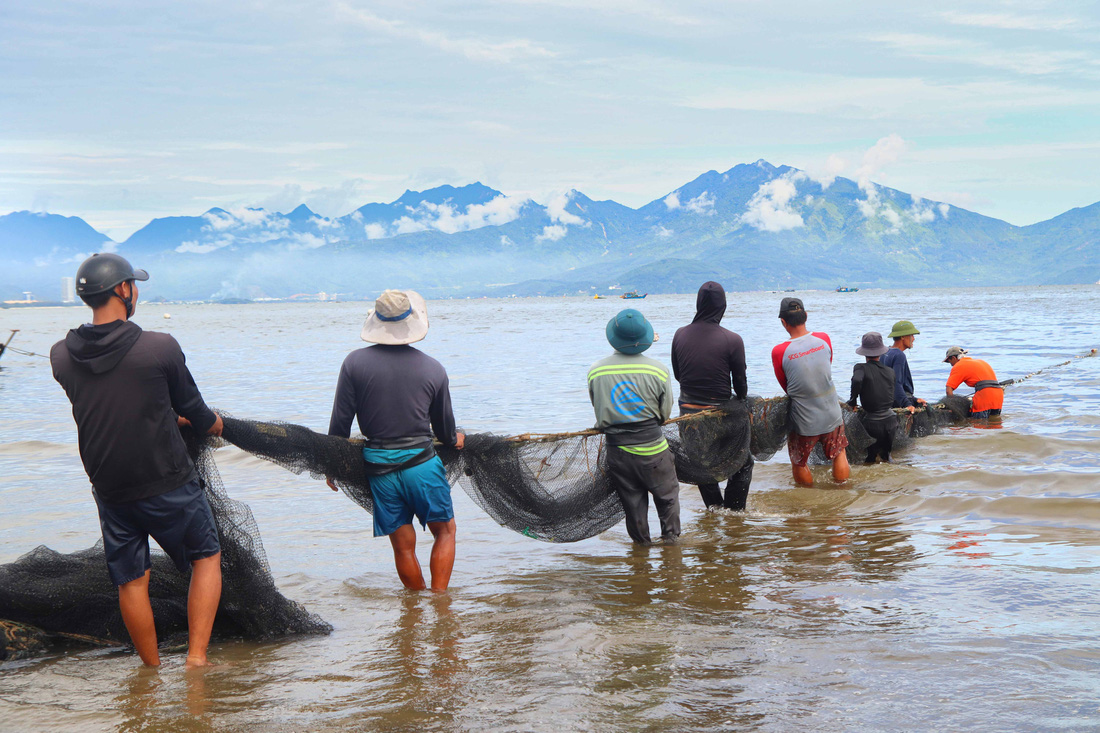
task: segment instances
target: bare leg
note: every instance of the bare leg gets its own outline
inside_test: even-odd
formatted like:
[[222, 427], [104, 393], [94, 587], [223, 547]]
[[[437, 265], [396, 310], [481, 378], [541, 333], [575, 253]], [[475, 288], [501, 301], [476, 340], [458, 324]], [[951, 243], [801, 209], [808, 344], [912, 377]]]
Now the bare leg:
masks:
[[189, 644], [186, 665], [195, 667], [208, 665], [207, 650], [220, 599], [222, 587], [221, 552], [193, 562], [188, 598], [188, 620]]
[[428, 522], [428, 528], [434, 538], [430, 559], [431, 585], [431, 590], [437, 592], [443, 592], [447, 590], [454, 565], [456, 550], [456, 523], [454, 517], [446, 522]]
[[159, 666], [160, 662], [153, 614], [148, 591], [151, 572], [147, 570], [143, 576], [118, 587], [120, 609], [124, 623], [135, 647], [143, 663], [150, 666]]
[[422, 574], [421, 568], [415, 553], [416, 532], [412, 524], [406, 524], [401, 526], [389, 536], [393, 549], [396, 567], [399, 577], [405, 588], [412, 590], [424, 590], [426, 586]]
[[814, 483], [812, 474], [807, 466], [799, 466], [792, 464], [792, 470], [795, 483], [801, 486], [812, 487]]
[[850, 466], [845, 449], [841, 450], [837, 456], [833, 461], [832, 473], [835, 480], [839, 483], [845, 482], [850, 476]]

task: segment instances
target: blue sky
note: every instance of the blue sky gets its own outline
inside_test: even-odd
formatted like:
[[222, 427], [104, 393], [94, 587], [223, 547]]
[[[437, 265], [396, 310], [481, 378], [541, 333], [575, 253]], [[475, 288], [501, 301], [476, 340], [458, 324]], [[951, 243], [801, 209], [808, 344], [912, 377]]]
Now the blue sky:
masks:
[[325, 216], [343, 215], [365, 202], [394, 200], [406, 189], [479, 181], [504, 191], [541, 200], [569, 189], [639, 207], [702, 173], [762, 158], [816, 172], [869, 177], [876, 182], [1024, 225], [1100, 200], [1100, 13], [1096, 2], [1038, 1], [921, 3], [610, 0], [516, 0], [512, 2], [168, 2], [6, 0], [0, 24], [0, 212], [28, 209], [79, 216], [119, 240], [155, 216], [200, 213], [213, 206], [261, 205], [286, 211], [303, 201]]

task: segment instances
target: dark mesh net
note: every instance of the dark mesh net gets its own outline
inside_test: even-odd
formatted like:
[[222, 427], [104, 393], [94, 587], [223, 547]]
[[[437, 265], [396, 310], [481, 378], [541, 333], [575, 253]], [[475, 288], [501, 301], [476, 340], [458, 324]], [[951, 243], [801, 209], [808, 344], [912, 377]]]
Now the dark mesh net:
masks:
[[[488, 434], [468, 434], [464, 450], [437, 448], [452, 485], [459, 484], [477, 505], [501, 525], [529, 537], [550, 542], [572, 542], [595, 536], [621, 521], [625, 513], [606, 473], [606, 443], [595, 430], [572, 433], [505, 437]], [[662, 427], [675, 461], [679, 480], [691, 484], [721, 482], [738, 471], [751, 456], [764, 461], [785, 446], [789, 430], [788, 397], [764, 398], [752, 397], [744, 401], [734, 399], [711, 411], [679, 418]], [[317, 478], [333, 477], [338, 487], [360, 506], [370, 511], [373, 503], [361, 453], [363, 442], [319, 434], [302, 426], [275, 422], [261, 422], [225, 417], [225, 439], [250, 453], [272, 461], [289, 470]], [[964, 397], [900, 418], [896, 446], [902, 446], [915, 437], [931, 434], [942, 426], [966, 417], [969, 404]], [[861, 458], [872, 441], [863, 428], [856, 412], [843, 412], [852, 456]], [[825, 462], [819, 447], [811, 461]]]
[[463, 451], [451, 449], [439, 451], [453, 485], [458, 480], [473, 501], [501, 525], [536, 539], [553, 542], [573, 542], [600, 534], [625, 518], [623, 508], [606, 475], [604, 442], [600, 435], [580, 435], [569, 438], [520, 440], [484, 434], [468, 435]]
[[[438, 449], [452, 484], [459, 483], [478, 506], [501, 525], [532, 538], [552, 542], [573, 542], [597, 535], [620, 522], [625, 514], [606, 473], [606, 443], [595, 430], [555, 435], [503, 437], [486, 434], [468, 434], [464, 450]], [[101, 544], [87, 550], [63, 555], [41, 546], [0, 570], [0, 619], [8, 620], [1, 652], [7, 655], [41, 647], [45, 642], [82, 637], [119, 642], [128, 640], [118, 608], [117, 593], [108, 576]], [[263, 639], [287, 635], [326, 633], [332, 629], [322, 620], [280, 594], [274, 583], [250, 508], [226, 495], [213, 459], [213, 440], [193, 441], [189, 445], [219, 528], [223, 551], [223, 593], [215, 628], [215, 638]], [[789, 430], [788, 397], [735, 399], [715, 409], [671, 421], [662, 428], [675, 457], [678, 476], [683, 483], [714, 483], [735, 474], [751, 456], [765, 461], [784, 447]], [[363, 442], [324, 435], [298, 425], [224, 417], [224, 440], [299, 474], [307, 473], [315, 479], [330, 477], [355, 503], [372, 512], [373, 501], [361, 451]], [[168, 557], [156, 552], [150, 592], [161, 639], [185, 634], [188, 577], [177, 572]], [[900, 414], [896, 447], [968, 417], [969, 401], [956, 396], [914, 414]], [[859, 460], [872, 442], [855, 412], [843, 412], [852, 460]], [[819, 446], [811, 462], [824, 463]]]
[[[3, 655], [14, 658], [44, 651], [46, 642], [85, 641], [96, 643], [129, 642], [118, 606], [118, 591], [108, 575], [102, 541], [90, 548], [64, 555], [42, 545], [9, 564], [0, 566], [0, 618], [13, 623], [9, 640], [4, 642]], [[214, 638], [269, 639], [289, 635], [330, 633], [332, 627], [299, 604], [284, 597], [275, 586], [257, 526], [248, 505], [228, 497], [213, 459], [213, 440], [189, 440], [189, 447], [217, 525], [222, 549], [223, 590], [214, 628]], [[150, 594], [159, 639], [168, 645], [187, 636], [187, 597], [190, 574], [181, 574], [165, 554], [153, 551]], [[40, 634], [34, 635], [19, 630], [20, 624], [32, 624]]]
[[322, 434], [300, 425], [281, 422], [264, 422], [232, 418], [223, 413], [224, 430], [223, 439], [252, 454], [270, 461], [296, 474], [306, 473], [319, 480], [331, 477], [346, 495], [369, 512], [373, 512], [373, 501], [362, 454], [363, 440], [348, 440]]

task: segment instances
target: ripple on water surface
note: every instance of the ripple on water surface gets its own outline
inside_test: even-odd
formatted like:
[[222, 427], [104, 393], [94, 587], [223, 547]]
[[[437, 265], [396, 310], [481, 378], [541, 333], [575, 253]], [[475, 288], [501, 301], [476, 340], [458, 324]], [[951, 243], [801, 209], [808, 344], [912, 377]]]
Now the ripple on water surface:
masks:
[[[632, 548], [621, 527], [571, 546], [539, 544], [497, 526], [458, 490], [459, 551], [452, 592], [444, 598], [398, 591], [388, 542], [371, 538], [371, 518], [338, 493], [235, 450], [218, 451], [219, 462], [229, 493], [251, 504], [280, 588], [334, 624], [332, 636], [270, 643], [225, 642], [212, 653], [233, 666], [187, 675], [175, 654], [158, 674], [136, 670], [133, 656], [109, 649], [5, 666], [0, 674], [0, 714], [12, 730], [402, 729], [449, 730], [998, 730], [1093, 729], [1099, 727], [1097, 530], [1100, 526], [1100, 359], [1077, 359], [1009, 389], [1001, 428], [966, 427], [918, 441], [891, 465], [855, 466], [848, 486], [835, 487], [824, 469], [815, 469], [816, 489], [794, 489], [783, 456], [757, 465], [747, 513], [705, 512], [694, 488], [682, 489], [684, 536], [677, 547]], [[602, 327], [622, 302], [578, 299], [431, 302], [432, 330], [422, 347], [449, 368], [457, 420], [469, 430], [508, 433], [571, 430], [592, 424], [583, 374], [607, 350]], [[945, 346], [960, 343], [993, 365], [1001, 379], [1024, 376], [1100, 345], [1098, 289], [1081, 287], [972, 291], [861, 291], [853, 294], [803, 293], [815, 329], [829, 332], [835, 345], [834, 380], [844, 394], [861, 334], [907, 317], [923, 330], [909, 357], [919, 397], [943, 394]], [[368, 304], [173, 305], [173, 320], [149, 325], [175, 334], [208, 401], [241, 417], [290, 420], [325, 430], [338, 365], [354, 347]], [[71, 413], [45, 361], [8, 355], [0, 376], [0, 488], [5, 500], [0, 559], [7, 562], [43, 542], [65, 552], [89, 546], [99, 537], [95, 513], [77, 455]], [[725, 323], [746, 339], [751, 392], [775, 394], [768, 351], [784, 337], [775, 320], [777, 294], [731, 293]], [[694, 296], [650, 296], [641, 306], [662, 338], [649, 353], [667, 364], [674, 330], [692, 319]], [[23, 347], [42, 353], [81, 315], [73, 309], [18, 311]], [[1086, 320], [1068, 330], [1057, 316], [1071, 307]]]

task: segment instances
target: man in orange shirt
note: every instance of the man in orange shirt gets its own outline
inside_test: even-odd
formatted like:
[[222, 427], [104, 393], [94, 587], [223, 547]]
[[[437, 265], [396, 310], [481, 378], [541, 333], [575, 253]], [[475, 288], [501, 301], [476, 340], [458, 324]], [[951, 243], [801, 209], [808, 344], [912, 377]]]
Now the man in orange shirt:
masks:
[[946, 387], [946, 394], [951, 397], [956, 389], [963, 383], [975, 389], [971, 407], [971, 417], [982, 419], [1001, 415], [1003, 403], [1003, 389], [990, 365], [984, 361], [969, 357], [967, 350], [957, 346], [952, 346], [947, 350], [944, 362], [952, 366]]

